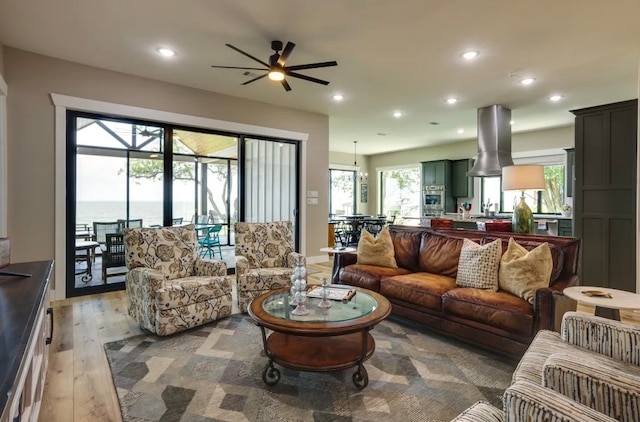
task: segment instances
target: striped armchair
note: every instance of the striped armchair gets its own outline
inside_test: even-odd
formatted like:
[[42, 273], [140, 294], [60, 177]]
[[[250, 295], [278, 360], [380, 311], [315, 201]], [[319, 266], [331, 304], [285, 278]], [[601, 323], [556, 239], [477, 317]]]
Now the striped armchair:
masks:
[[507, 389], [503, 398], [505, 408], [501, 411], [485, 403], [478, 403], [453, 420], [458, 421], [496, 421], [503, 420], [552, 421], [613, 420], [629, 422], [640, 422], [640, 326], [634, 325], [576, 312], [566, 312], [563, 318], [561, 333], [543, 330], [538, 333], [522, 358], [513, 375], [513, 385]]

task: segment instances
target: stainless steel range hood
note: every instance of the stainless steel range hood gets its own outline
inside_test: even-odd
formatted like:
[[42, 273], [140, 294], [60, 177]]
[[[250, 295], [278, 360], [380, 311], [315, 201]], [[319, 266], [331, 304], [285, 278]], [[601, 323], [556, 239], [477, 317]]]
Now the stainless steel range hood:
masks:
[[511, 116], [511, 110], [499, 105], [492, 105], [477, 110], [478, 133], [478, 157], [476, 162], [472, 169], [466, 175], [472, 177], [500, 176], [502, 172], [502, 167], [514, 165], [511, 154], [511, 128], [510, 124]]

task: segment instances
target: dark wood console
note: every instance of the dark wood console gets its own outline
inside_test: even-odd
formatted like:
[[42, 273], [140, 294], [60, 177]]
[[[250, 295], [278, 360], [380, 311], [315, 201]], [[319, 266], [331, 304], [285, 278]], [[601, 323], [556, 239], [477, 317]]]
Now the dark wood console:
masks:
[[0, 269], [0, 271], [32, 275], [28, 277], [0, 275], [0, 369], [0, 406], [2, 410], [0, 422], [37, 421], [39, 412], [47, 367], [48, 345], [51, 340], [53, 325], [53, 315], [49, 303], [49, 288], [53, 265], [53, 261], [34, 262], [13, 264]]

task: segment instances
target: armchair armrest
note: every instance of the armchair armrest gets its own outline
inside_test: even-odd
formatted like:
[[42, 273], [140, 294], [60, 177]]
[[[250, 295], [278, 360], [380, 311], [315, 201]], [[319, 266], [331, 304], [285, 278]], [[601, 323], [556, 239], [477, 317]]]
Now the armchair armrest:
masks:
[[616, 420], [595, 410], [574, 401], [548, 388], [526, 381], [518, 381], [510, 386], [504, 393], [503, 400], [507, 421], [523, 420], [528, 421], [583, 422], [612, 422]]
[[640, 367], [640, 326], [577, 312], [567, 312], [563, 317], [561, 334], [564, 341], [582, 348], [629, 363]]
[[636, 420], [640, 406], [640, 367], [626, 363], [595, 353], [584, 350], [572, 350], [550, 354], [543, 367], [543, 385], [577, 402], [581, 403], [616, 419], [625, 421]]
[[131, 284], [132, 290], [138, 288], [143, 297], [152, 297], [154, 291], [164, 287], [164, 283], [169, 278], [166, 274], [154, 269], [142, 267], [135, 267], [137, 268], [130, 269], [127, 274], [127, 280], [128, 284], [127, 289], [128, 291]]
[[203, 259], [197, 258], [194, 264], [194, 271], [196, 276], [227, 276], [227, 266], [226, 262], [222, 260], [217, 260]]
[[236, 273], [237, 275], [241, 275], [247, 272], [249, 268], [249, 263], [248, 259], [243, 256], [239, 255], [236, 255]]
[[505, 416], [503, 411], [496, 408], [486, 401], [479, 401], [464, 411], [450, 422], [476, 422], [480, 421], [485, 422], [505, 422]]
[[287, 255], [287, 266], [290, 268], [295, 268], [297, 260], [302, 258], [302, 263], [305, 267], [306, 265], [306, 257], [303, 255], [299, 253], [295, 252], [292, 252]]

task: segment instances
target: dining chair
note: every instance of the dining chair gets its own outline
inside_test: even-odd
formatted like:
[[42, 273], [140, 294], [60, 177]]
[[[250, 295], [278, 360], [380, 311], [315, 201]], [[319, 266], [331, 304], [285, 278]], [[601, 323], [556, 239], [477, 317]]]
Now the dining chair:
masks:
[[113, 273], [109, 274], [107, 271], [108, 268], [117, 268], [125, 266], [125, 248], [122, 233], [107, 233], [105, 236], [105, 244], [102, 250], [102, 280], [105, 284], [109, 276], [122, 275], [125, 273]]
[[217, 247], [221, 260], [222, 258], [221, 244], [220, 240], [219, 235], [223, 225], [217, 224], [207, 229], [206, 234], [202, 237], [198, 238], [198, 242], [200, 247], [200, 257], [204, 259], [206, 255], [210, 259], [215, 259], [215, 253], [214, 248]]
[[172, 221], [172, 225], [178, 225], [183, 224], [183, 218], [181, 217], [179, 218], [173, 218]]

